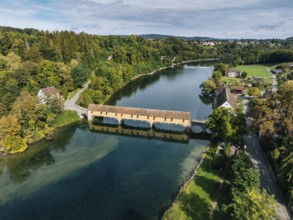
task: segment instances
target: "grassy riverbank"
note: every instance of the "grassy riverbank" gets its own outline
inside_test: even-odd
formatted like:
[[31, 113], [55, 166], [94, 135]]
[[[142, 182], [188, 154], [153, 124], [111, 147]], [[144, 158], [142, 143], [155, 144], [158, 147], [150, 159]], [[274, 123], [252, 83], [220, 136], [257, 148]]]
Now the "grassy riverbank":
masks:
[[72, 123], [76, 122], [80, 120], [80, 118], [76, 112], [71, 110], [67, 110], [63, 111], [60, 115], [58, 115], [54, 123], [54, 127], [60, 127], [65, 126]]
[[181, 189], [177, 198], [172, 205], [165, 213], [162, 219], [165, 220], [170, 220], [177, 219], [175, 220], [196, 219], [211, 219], [214, 209], [217, 209], [216, 203], [219, 187], [221, 180], [221, 173], [218, 166], [215, 165], [218, 163], [217, 150], [216, 148], [210, 147], [207, 151], [205, 156], [201, 165], [198, 169], [196, 175], [187, 182], [184, 185]]

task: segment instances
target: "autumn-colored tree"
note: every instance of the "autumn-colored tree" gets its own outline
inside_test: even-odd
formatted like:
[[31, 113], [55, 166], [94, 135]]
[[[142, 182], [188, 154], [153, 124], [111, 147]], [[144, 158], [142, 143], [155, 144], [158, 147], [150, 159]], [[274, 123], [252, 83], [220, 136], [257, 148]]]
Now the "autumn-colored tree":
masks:
[[24, 139], [20, 136], [21, 134], [21, 127], [16, 116], [14, 115], [10, 115], [0, 118], [0, 145], [2, 145], [7, 153], [11, 153], [11, 154], [25, 151], [28, 147], [25, 139]]
[[1, 140], [0, 143], [4, 148], [6, 152], [13, 154], [18, 153], [25, 151], [28, 147], [26, 139], [23, 138], [18, 135], [14, 136], [10, 136], [8, 135], [4, 137], [5, 138]]
[[7, 115], [9, 116], [4, 116], [0, 118], [0, 140], [5, 138], [7, 136], [11, 136], [19, 135], [21, 130], [21, 127], [16, 116], [17, 115]]

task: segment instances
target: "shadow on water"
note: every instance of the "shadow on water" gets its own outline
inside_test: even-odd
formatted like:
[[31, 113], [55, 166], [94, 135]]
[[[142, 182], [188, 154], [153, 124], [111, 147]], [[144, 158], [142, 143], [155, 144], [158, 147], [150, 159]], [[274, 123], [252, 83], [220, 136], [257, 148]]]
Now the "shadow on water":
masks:
[[203, 93], [199, 95], [199, 98], [203, 104], [208, 105], [213, 104], [213, 99], [214, 101], [213, 96], [208, 95], [208, 94]]
[[159, 71], [152, 75], [145, 75], [140, 77], [135, 80], [132, 81], [127, 84], [121, 89], [114, 94], [105, 104], [110, 105], [116, 105], [117, 101], [121, 100], [121, 98], [129, 97], [133, 94], [137, 92], [139, 90], [143, 91], [145, 89], [150, 85], [159, 80], [162, 76], [166, 76], [168, 80], [169, 79], [173, 79], [177, 77], [176, 76], [181, 74], [182, 72], [179, 70], [183, 68], [181, 67], [177, 67], [175, 68]]
[[145, 219], [141, 213], [131, 208], [128, 209], [124, 211], [126, 212], [123, 213], [123, 218], [121, 219], [126, 220], [145, 220]]
[[6, 167], [9, 174], [11, 180], [15, 183], [21, 183], [28, 179], [31, 174], [43, 166], [48, 166], [54, 164], [55, 161], [51, 151], [54, 150], [65, 152], [66, 151], [66, 147], [70, 141], [75, 131], [77, 126], [76, 125], [71, 125], [58, 130], [55, 135], [54, 140], [48, 141], [42, 141], [31, 146], [28, 151], [24, 152], [25, 153], [15, 155], [11, 155], [5, 158], [1, 162], [1, 167]]

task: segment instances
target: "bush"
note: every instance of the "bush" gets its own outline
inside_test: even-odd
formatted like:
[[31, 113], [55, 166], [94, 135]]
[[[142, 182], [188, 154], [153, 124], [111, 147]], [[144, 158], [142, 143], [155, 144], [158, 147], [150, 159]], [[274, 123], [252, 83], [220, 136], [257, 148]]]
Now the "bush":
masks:
[[75, 122], [80, 120], [80, 119], [78, 115], [75, 111], [69, 110], [67, 110], [63, 112], [59, 115], [58, 116], [55, 120], [54, 125], [56, 127], [61, 127]]

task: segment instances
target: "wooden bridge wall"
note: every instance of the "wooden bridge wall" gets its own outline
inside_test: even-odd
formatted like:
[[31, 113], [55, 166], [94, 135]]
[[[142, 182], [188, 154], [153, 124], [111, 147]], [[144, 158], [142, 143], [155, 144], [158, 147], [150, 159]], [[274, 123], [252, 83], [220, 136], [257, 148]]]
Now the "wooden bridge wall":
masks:
[[[146, 121], [150, 123], [150, 126], [153, 126], [154, 123], [160, 123], [177, 124], [181, 125], [185, 127], [190, 127], [190, 121], [191, 123], [190, 117], [190, 113], [186, 112], [175, 112], [178, 114], [182, 113], [185, 117], [187, 113], [189, 116], [188, 118], [184, 117], [183, 119], [181, 118], [172, 118], [168, 116], [170, 112], [173, 113], [176, 111], [164, 111], [166, 112], [166, 117], [151, 116], [135, 114], [129, 114], [124, 112], [124, 113], [93, 110], [96, 108], [93, 108], [98, 106], [89, 106], [88, 113], [88, 120], [92, 120], [95, 117], [107, 117], [112, 118], [118, 120], [119, 125], [120, 124], [122, 120], [135, 120]], [[150, 109], [144, 109], [149, 111], [149, 112], [153, 111]], [[164, 112], [163, 109], [159, 111]], [[123, 107], [119, 107], [120, 109]]]

